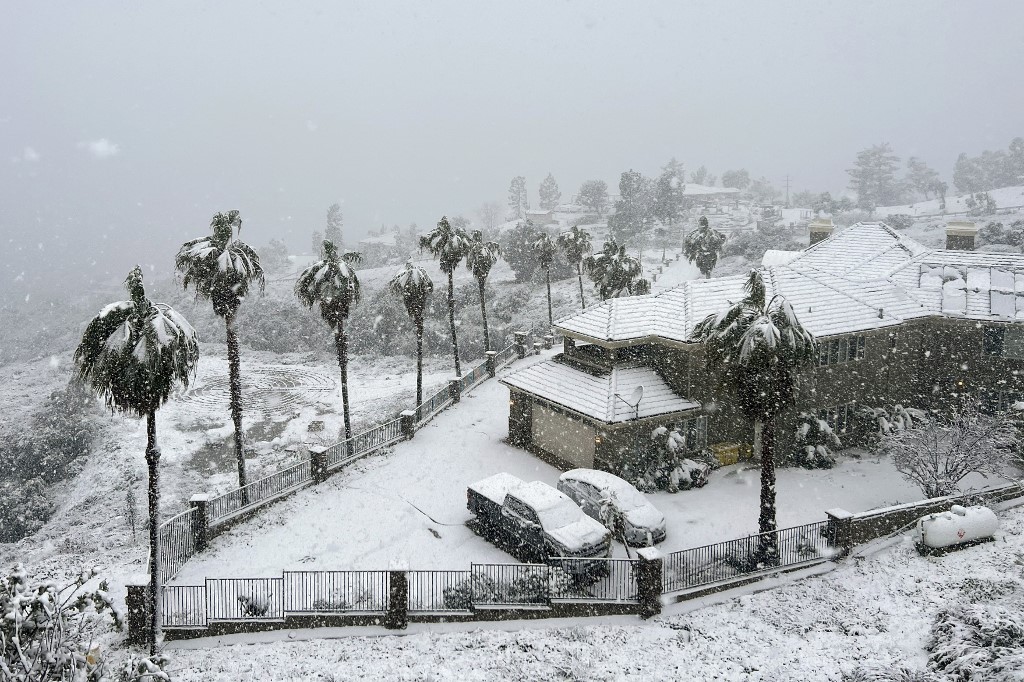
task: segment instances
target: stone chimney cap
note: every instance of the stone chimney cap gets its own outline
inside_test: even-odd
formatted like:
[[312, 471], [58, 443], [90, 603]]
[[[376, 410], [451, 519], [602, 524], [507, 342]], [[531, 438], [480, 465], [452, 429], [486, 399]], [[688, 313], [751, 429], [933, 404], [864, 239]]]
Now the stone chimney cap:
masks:
[[946, 228], [946, 232], [947, 236], [963, 236], [974, 237], [978, 232], [978, 228], [974, 222], [970, 221], [948, 221]]

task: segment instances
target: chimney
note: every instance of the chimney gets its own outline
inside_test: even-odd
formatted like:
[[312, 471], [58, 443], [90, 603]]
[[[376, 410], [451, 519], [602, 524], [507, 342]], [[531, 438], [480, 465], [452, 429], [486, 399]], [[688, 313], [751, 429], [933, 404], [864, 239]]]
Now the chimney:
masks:
[[971, 251], [975, 250], [975, 240], [978, 230], [974, 222], [966, 221], [949, 221], [946, 227], [946, 249], [950, 250]]
[[831, 218], [816, 218], [811, 220], [809, 225], [810, 241], [811, 246], [832, 236], [834, 225]]

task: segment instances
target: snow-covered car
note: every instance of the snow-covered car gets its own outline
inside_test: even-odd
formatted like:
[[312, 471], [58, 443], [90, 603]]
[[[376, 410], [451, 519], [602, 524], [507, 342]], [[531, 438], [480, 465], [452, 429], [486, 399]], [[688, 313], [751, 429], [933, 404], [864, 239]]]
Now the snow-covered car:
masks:
[[602, 508], [606, 505], [617, 511], [623, 521], [626, 543], [635, 546], [649, 546], [663, 541], [666, 537], [666, 523], [664, 515], [658, 510], [633, 486], [618, 476], [599, 470], [581, 468], [568, 471], [561, 475], [557, 487], [562, 492], [578, 504], [585, 513], [598, 521], [602, 521]]
[[[499, 473], [468, 486], [467, 493], [467, 507], [476, 517], [477, 526], [486, 537], [524, 561], [538, 561], [557, 564], [556, 557], [566, 557], [582, 559], [602, 559], [608, 557], [610, 548], [610, 533], [602, 524], [587, 516], [574, 501], [554, 488], [540, 481], [526, 482], [508, 473]], [[582, 561], [570, 564], [572, 572], [595, 572], [606, 568], [603, 562]]]

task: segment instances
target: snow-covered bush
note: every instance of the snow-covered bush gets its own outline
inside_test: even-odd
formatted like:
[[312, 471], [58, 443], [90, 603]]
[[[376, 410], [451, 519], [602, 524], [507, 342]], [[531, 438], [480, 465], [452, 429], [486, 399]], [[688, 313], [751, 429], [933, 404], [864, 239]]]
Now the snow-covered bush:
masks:
[[857, 411], [856, 416], [862, 428], [868, 435], [868, 446], [873, 449], [877, 447], [882, 437], [906, 430], [927, 421], [927, 415], [924, 411], [914, 408], [907, 408], [900, 404], [896, 404], [890, 407], [862, 407]]
[[904, 664], [873, 664], [869, 663], [860, 665], [850, 673], [844, 673], [842, 678], [843, 682], [941, 682], [941, 678], [930, 672], [917, 670]]
[[99, 682], [105, 679], [104, 662], [95, 638], [103, 627], [108, 614], [115, 628], [121, 628], [122, 620], [107, 592], [107, 582], [101, 582], [96, 590], [88, 591], [83, 589], [86, 583], [96, 576], [94, 571], [85, 571], [67, 585], [59, 587], [52, 581], [32, 582], [23, 567], [18, 563], [0, 581], [0, 679], [26, 681], [72, 680], [84, 682]]
[[23, 482], [0, 482], [0, 542], [15, 542], [38, 531], [52, 514], [54, 506], [48, 498], [46, 486], [39, 477]]
[[474, 604], [487, 603], [527, 604], [545, 602], [550, 594], [560, 594], [566, 592], [575, 581], [569, 573], [557, 568], [546, 570], [530, 570], [519, 573], [517, 577], [507, 581], [499, 581], [487, 575], [476, 573], [471, 574], [467, 579], [451, 587], [445, 588], [442, 594], [445, 608], [455, 610], [470, 610]]
[[1010, 682], [1024, 680], [1024, 616], [1019, 609], [1009, 609], [1003, 606], [976, 604], [965, 604], [942, 610], [936, 617], [927, 646], [930, 668], [954, 680], [969, 680], [973, 682]]
[[913, 216], [908, 214], [890, 214], [886, 217], [884, 222], [894, 229], [897, 230], [905, 230], [913, 226], [914, 222]]
[[799, 466], [810, 469], [823, 469], [832, 468], [836, 461], [832, 451], [832, 447], [842, 447], [842, 442], [833, 431], [827, 421], [807, 412], [803, 412], [798, 415], [795, 449], [792, 460]]
[[703, 460], [712, 458], [709, 451], [698, 451], [691, 448], [682, 434], [665, 426], [659, 426], [651, 432], [651, 447], [647, 452], [637, 453], [641, 456], [633, 461], [627, 462], [620, 475], [643, 492], [652, 492], [658, 490], [666, 490], [672, 493], [706, 485], [712, 468], [711, 464]]

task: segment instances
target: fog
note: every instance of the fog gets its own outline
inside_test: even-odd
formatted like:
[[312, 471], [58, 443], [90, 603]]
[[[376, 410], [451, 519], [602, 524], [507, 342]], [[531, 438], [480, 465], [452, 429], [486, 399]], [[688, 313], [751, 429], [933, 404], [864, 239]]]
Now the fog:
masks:
[[525, 175], [535, 204], [538, 183], [551, 171], [567, 200], [587, 178], [605, 179], [614, 193], [620, 171], [633, 168], [652, 175], [673, 155], [691, 170], [704, 163], [715, 174], [742, 166], [781, 185], [789, 174], [794, 189], [843, 191], [857, 150], [885, 141], [902, 157], [920, 156], [948, 179], [956, 154], [1000, 147], [1024, 131], [1021, 126], [1024, 3], [889, 2], [637, 3], [605, 2], [126, 3], [68, 2], [6, 3], [0, 27], [0, 290], [19, 299], [32, 292], [119, 281], [136, 261], [167, 274], [179, 243], [205, 233], [212, 213], [238, 208], [246, 221], [242, 237], [257, 246], [276, 236], [298, 251], [308, 251], [311, 231], [323, 228], [327, 205], [341, 201], [349, 243], [382, 224], [429, 226], [445, 213], [471, 216], [484, 201], [504, 202], [511, 176]]

